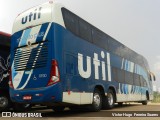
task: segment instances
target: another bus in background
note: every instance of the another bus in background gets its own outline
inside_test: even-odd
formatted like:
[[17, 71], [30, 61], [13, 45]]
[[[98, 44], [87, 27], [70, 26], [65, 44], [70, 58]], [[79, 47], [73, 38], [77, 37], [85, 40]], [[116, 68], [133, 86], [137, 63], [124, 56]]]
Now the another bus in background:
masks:
[[8, 86], [9, 78], [9, 73], [8, 69], [9, 71], [10, 57], [10, 39], [11, 35], [3, 32], [0, 32], [0, 110], [3, 111], [1, 110], [6, 110], [11, 106], [11, 102], [9, 94], [9, 84]]

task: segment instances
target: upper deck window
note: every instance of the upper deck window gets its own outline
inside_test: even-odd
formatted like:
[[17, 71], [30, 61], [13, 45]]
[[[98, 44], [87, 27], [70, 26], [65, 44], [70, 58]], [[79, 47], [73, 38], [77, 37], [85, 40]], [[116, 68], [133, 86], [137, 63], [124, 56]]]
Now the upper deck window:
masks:
[[142, 57], [138, 54], [127, 47], [118, 41], [108, 35], [92, 25], [87, 22], [81, 18], [65, 8], [62, 8], [62, 13], [65, 25], [67, 29], [75, 35], [83, 39], [84, 40], [89, 42], [101, 48], [108, 50], [112, 53], [126, 59], [131, 61], [142, 66], [143, 67], [144, 67], [148, 64], [144, 64], [143, 57]]
[[78, 26], [78, 19], [73, 13], [69, 12], [64, 8], [62, 8], [62, 11], [65, 25], [67, 29], [76, 35], [80, 34], [79, 33]]

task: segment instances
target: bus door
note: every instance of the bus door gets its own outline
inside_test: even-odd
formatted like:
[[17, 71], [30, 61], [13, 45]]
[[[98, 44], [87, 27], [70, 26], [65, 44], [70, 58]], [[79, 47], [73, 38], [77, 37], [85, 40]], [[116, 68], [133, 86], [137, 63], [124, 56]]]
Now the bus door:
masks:
[[65, 79], [64, 83], [65, 87], [64, 89], [66, 89], [63, 91], [67, 92], [68, 96], [72, 96], [74, 94], [75, 97], [76, 95], [76, 99], [74, 97], [73, 99], [75, 99], [75, 100], [71, 101], [74, 103], [79, 103], [80, 101], [80, 94], [76, 94], [80, 92], [81, 84], [80, 80], [78, 78], [78, 57], [73, 54], [66, 52], [68, 53], [65, 53], [64, 67]]

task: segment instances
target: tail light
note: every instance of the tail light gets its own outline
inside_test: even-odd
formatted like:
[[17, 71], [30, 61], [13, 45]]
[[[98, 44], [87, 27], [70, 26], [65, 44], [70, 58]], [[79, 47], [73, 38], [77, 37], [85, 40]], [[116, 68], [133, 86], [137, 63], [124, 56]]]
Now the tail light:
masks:
[[50, 79], [47, 85], [48, 86], [52, 85], [60, 81], [60, 75], [58, 67], [58, 64], [56, 60], [52, 60], [52, 63], [50, 75]]
[[15, 88], [13, 87], [12, 78], [11, 68], [11, 66], [9, 69], [9, 87], [11, 88]]

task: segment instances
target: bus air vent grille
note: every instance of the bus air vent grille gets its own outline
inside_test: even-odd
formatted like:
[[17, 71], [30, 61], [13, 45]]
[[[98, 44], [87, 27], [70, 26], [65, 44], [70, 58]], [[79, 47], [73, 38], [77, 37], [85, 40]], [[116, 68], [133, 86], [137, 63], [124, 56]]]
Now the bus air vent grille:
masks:
[[35, 68], [45, 67], [47, 63], [48, 51], [48, 44], [46, 43], [36, 43], [38, 44], [34, 44], [29, 46], [20, 47], [16, 49], [15, 50], [14, 67], [16, 71], [24, 70], [37, 69]]

